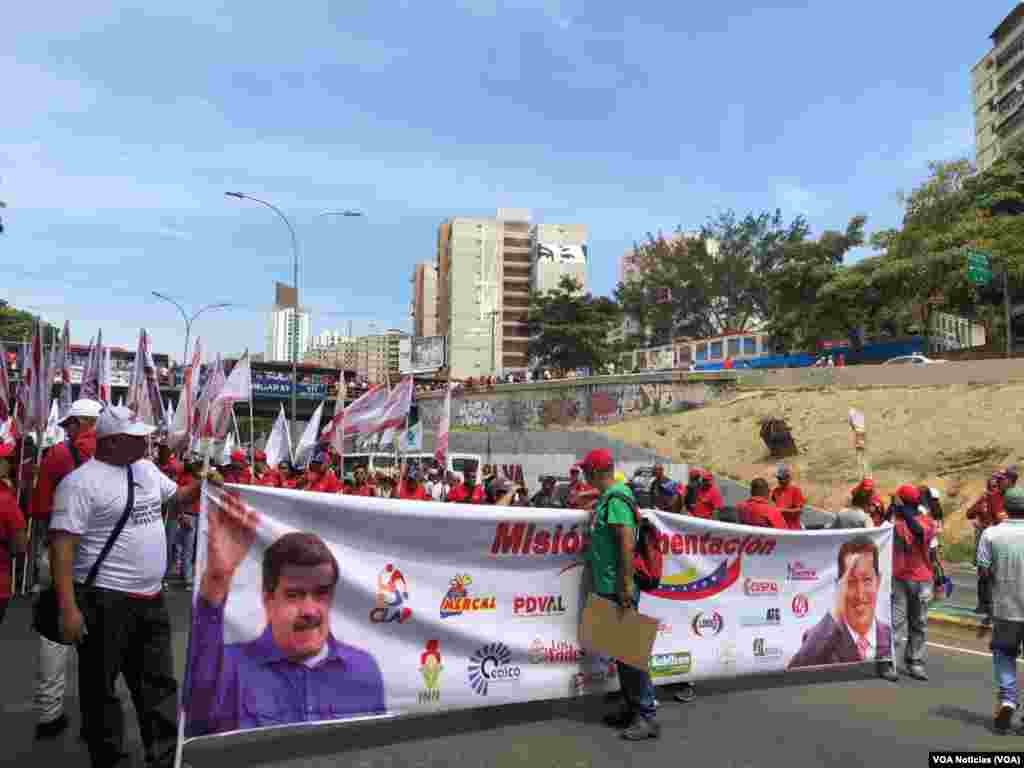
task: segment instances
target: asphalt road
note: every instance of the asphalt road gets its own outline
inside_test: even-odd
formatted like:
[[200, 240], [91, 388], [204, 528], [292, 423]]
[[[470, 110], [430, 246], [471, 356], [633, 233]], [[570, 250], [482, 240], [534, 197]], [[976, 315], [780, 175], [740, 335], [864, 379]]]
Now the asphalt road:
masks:
[[[991, 663], [984, 639], [958, 628], [932, 625], [930, 632], [929, 684], [906, 679], [896, 685], [876, 678], [868, 668], [829, 674], [799, 673], [699, 684], [699, 698], [693, 704], [677, 704], [663, 688], [659, 717], [663, 727], [662, 739], [632, 745], [599, 722], [608, 705], [599, 697], [518, 705], [422, 718], [249, 735], [195, 744], [185, 750], [185, 762], [195, 768], [225, 768], [260, 765], [288, 768], [332, 766], [359, 768], [438, 768], [442, 767], [617, 768], [629, 764], [723, 766], [926, 766], [930, 749], [1024, 750], [1024, 735], [998, 736], [990, 729], [994, 700]], [[3, 743], [0, 766], [59, 765], [63, 768], [84, 768], [89, 762], [76, 738], [79, 720], [77, 699], [67, 702], [74, 724], [58, 742], [33, 745], [31, 699], [38, 640], [29, 628], [29, 602], [24, 598], [14, 601], [0, 630], [5, 665], [0, 688]], [[176, 661], [180, 672], [183, 663], [188, 600], [178, 591], [171, 598], [176, 634]], [[130, 702], [124, 694], [132, 744], [138, 747], [138, 734]]]

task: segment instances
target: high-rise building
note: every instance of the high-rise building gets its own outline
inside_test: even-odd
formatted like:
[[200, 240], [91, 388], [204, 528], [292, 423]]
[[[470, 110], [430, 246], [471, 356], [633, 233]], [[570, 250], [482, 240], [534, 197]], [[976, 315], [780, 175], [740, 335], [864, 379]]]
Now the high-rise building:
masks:
[[342, 368], [346, 370], [356, 370], [356, 338], [344, 335], [337, 331], [325, 330], [314, 337], [304, 357], [305, 362], [319, 365]]
[[584, 225], [556, 224], [539, 224], [531, 231], [532, 245], [531, 289], [540, 293], [545, 293], [558, 287], [563, 276], [567, 275], [573, 278], [584, 292], [588, 289], [588, 260], [587, 229]]
[[438, 334], [448, 336], [449, 366], [453, 379], [494, 375], [526, 369], [529, 365], [526, 317], [528, 310], [532, 245], [529, 211], [518, 209], [499, 209], [495, 218], [453, 218], [443, 222], [439, 228], [436, 265], [438, 270], [437, 307]]
[[997, 26], [990, 36], [991, 47], [973, 67], [971, 80], [975, 119], [975, 137], [976, 165], [981, 172], [990, 167], [1000, 156], [1001, 148], [1024, 131], [1024, 3], [1018, 3], [1015, 7]]
[[280, 283], [275, 283], [275, 304], [269, 319], [266, 340], [266, 356], [269, 361], [284, 361], [301, 360], [309, 346], [311, 328], [309, 313], [297, 307], [297, 294], [294, 288]]
[[413, 320], [413, 335], [419, 337], [438, 336], [438, 323], [437, 310], [438, 306], [437, 279], [437, 269], [433, 263], [425, 262], [416, 265], [411, 280], [413, 288], [413, 298], [411, 308], [411, 313]]

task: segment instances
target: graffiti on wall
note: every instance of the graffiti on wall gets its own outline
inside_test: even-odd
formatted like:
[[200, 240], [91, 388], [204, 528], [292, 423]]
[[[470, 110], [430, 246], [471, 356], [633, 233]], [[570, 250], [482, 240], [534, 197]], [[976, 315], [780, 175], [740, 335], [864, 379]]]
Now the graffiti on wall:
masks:
[[[549, 427], [613, 423], [622, 419], [671, 413], [696, 408], [717, 397], [722, 385], [673, 381], [645, 383], [620, 383], [480, 394], [468, 393], [452, 398], [452, 428], [512, 431], [545, 429]], [[443, 399], [439, 397], [419, 400], [420, 417], [428, 432], [435, 432], [440, 421]]]

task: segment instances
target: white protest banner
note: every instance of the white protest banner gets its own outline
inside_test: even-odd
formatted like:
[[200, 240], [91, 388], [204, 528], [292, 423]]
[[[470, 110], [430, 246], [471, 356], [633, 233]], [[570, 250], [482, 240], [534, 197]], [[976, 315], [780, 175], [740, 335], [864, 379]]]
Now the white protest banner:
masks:
[[[606, 691], [617, 686], [615, 665], [579, 647], [579, 614], [586, 598], [582, 558], [589, 539], [581, 532], [589, 514], [572, 510], [461, 506], [456, 521], [448, 505], [239, 486], [207, 487], [203, 494], [195, 597], [184, 696], [186, 739], [258, 728], [387, 714], [400, 715], [480, 707]], [[892, 528], [810, 532], [763, 529], [646, 512], [658, 523], [666, 575], [659, 591], [641, 596], [639, 611], [660, 621], [649, 670], [658, 684], [861, 662], [891, 655], [890, 604]], [[854, 638], [871, 634], [863, 660]]]
[[291, 440], [283, 404], [281, 404], [279, 414], [275, 422], [270, 436], [265, 445], [266, 460], [269, 467], [276, 468], [283, 460], [291, 460], [292, 455]]
[[322, 401], [312, 415], [305, 428], [295, 449], [294, 462], [296, 466], [303, 467], [307, 465], [318, 445], [318, 438], [324, 405]]

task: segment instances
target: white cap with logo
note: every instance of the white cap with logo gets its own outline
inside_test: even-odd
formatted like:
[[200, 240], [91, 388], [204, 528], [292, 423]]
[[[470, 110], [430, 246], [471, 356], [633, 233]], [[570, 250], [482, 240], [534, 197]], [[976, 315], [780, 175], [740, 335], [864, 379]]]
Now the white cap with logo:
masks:
[[96, 433], [97, 439], [119, 435], [142, 437], [148, 436], [154, 432], [156, 428], [146, 424], [131, 410], [123, 406], [112, 406], [104, 409], [99, 415], [96, 426]]
[[62, 425], [72, 418], [84, 418], [97, 419], [100, 413], [103, 409], [103, 404], [97, 401], [89, 399], [80, 399], [73, 402], [69, 412], [58, 423]]

